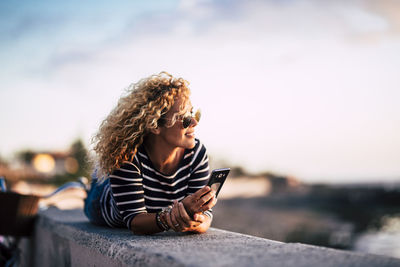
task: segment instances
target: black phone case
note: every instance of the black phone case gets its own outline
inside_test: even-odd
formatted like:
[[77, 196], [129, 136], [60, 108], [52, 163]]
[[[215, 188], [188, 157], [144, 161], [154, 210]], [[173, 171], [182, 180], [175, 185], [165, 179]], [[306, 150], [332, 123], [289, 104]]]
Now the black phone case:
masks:
[[212, 187], [213, 184], [218, 183], [219, 183], [219, 185], [216, 191], [216, 197], [217, 197], [228, 175], [230, 171], [230, 168], [224, 168], [222, 169], [217, 169], [213, 170], [211, 174], [207, 185], [211, 187]]

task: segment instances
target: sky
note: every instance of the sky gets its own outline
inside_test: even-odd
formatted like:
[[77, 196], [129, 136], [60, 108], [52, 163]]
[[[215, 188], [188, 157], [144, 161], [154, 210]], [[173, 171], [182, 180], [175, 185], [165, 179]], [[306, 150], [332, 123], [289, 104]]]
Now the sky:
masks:
[[205, 145], [212, 160], [242, 167], [253, 173], [269, 171], [284, 175], [291, 175], [305, 182], [363, 182], [400, 181], [400, 2], [393, 0], [323, 0], [244, 0], [222, 1], [200, 0], [162, 1], [18, 1], [5, 0], [0, 2], [0, 121], [1, 127], [0, 156], [11, 159], [16, 152], [27, 148], [37, 150], [64, 150], [77, 138], [81, 138], [90, 148], [90, 139], [128, 85], [152, 74], [165, 71], [189, 81], [194, 105], [201, 108], [203, 117], [195, 132]]

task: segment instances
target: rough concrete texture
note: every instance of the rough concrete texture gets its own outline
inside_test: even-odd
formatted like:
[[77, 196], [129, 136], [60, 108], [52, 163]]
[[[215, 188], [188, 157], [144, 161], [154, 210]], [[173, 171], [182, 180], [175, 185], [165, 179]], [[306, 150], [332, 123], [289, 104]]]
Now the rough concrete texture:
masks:
[[400, 266], [400, 259], [374, 255], [348, 252], [320, 247], [294, 243], [283, 243], [261, 238], [211, 228], [207, 233], [199, 235], [168, 232], [151, 236], [138, 236], [124, 229], [113, 229], [91, 225], [86, 218], [81, 210], [59, 210], [54, 207], [40, 213], [31, 239], [25, 239], [22, 243], [23, 253], [22, 266], [184, 266], [322, 266], [326, 267], [333, 266]]

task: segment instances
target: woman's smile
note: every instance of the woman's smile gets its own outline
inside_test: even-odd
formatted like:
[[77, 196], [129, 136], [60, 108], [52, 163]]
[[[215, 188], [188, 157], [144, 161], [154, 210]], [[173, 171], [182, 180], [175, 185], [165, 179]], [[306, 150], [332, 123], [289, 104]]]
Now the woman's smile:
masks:
[[189, 131], [184, 135], [191, 138], [194, 138], [195, 136], [195, 135], [194, 131]]

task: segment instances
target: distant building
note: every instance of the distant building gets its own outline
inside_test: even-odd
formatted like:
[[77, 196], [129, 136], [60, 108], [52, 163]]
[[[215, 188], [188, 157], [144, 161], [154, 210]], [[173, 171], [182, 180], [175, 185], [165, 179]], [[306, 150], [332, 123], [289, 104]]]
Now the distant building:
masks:
[[27, 151], [20, 154], [18, 162], [15, 162], [12, 167], [3, 162], [0, 165], [0, 176], [4, 176], [8, 181], [29, 180], [38, 180], [43, 179], [47, 180], [50, 179], [56, 175], [71, 174], [77, 173], [79, 169], [79, 163], [68, 151], [62, 152], [37, 152]]
[[61, 175], [67, 173], [73, 174], [77, 172], [79, 167], [77, 160], [73, 157], [70, 152], [41, 152], [34, 155], [29, 167], [33, 167], [34, 170], [44, 175], [48, 176]]

